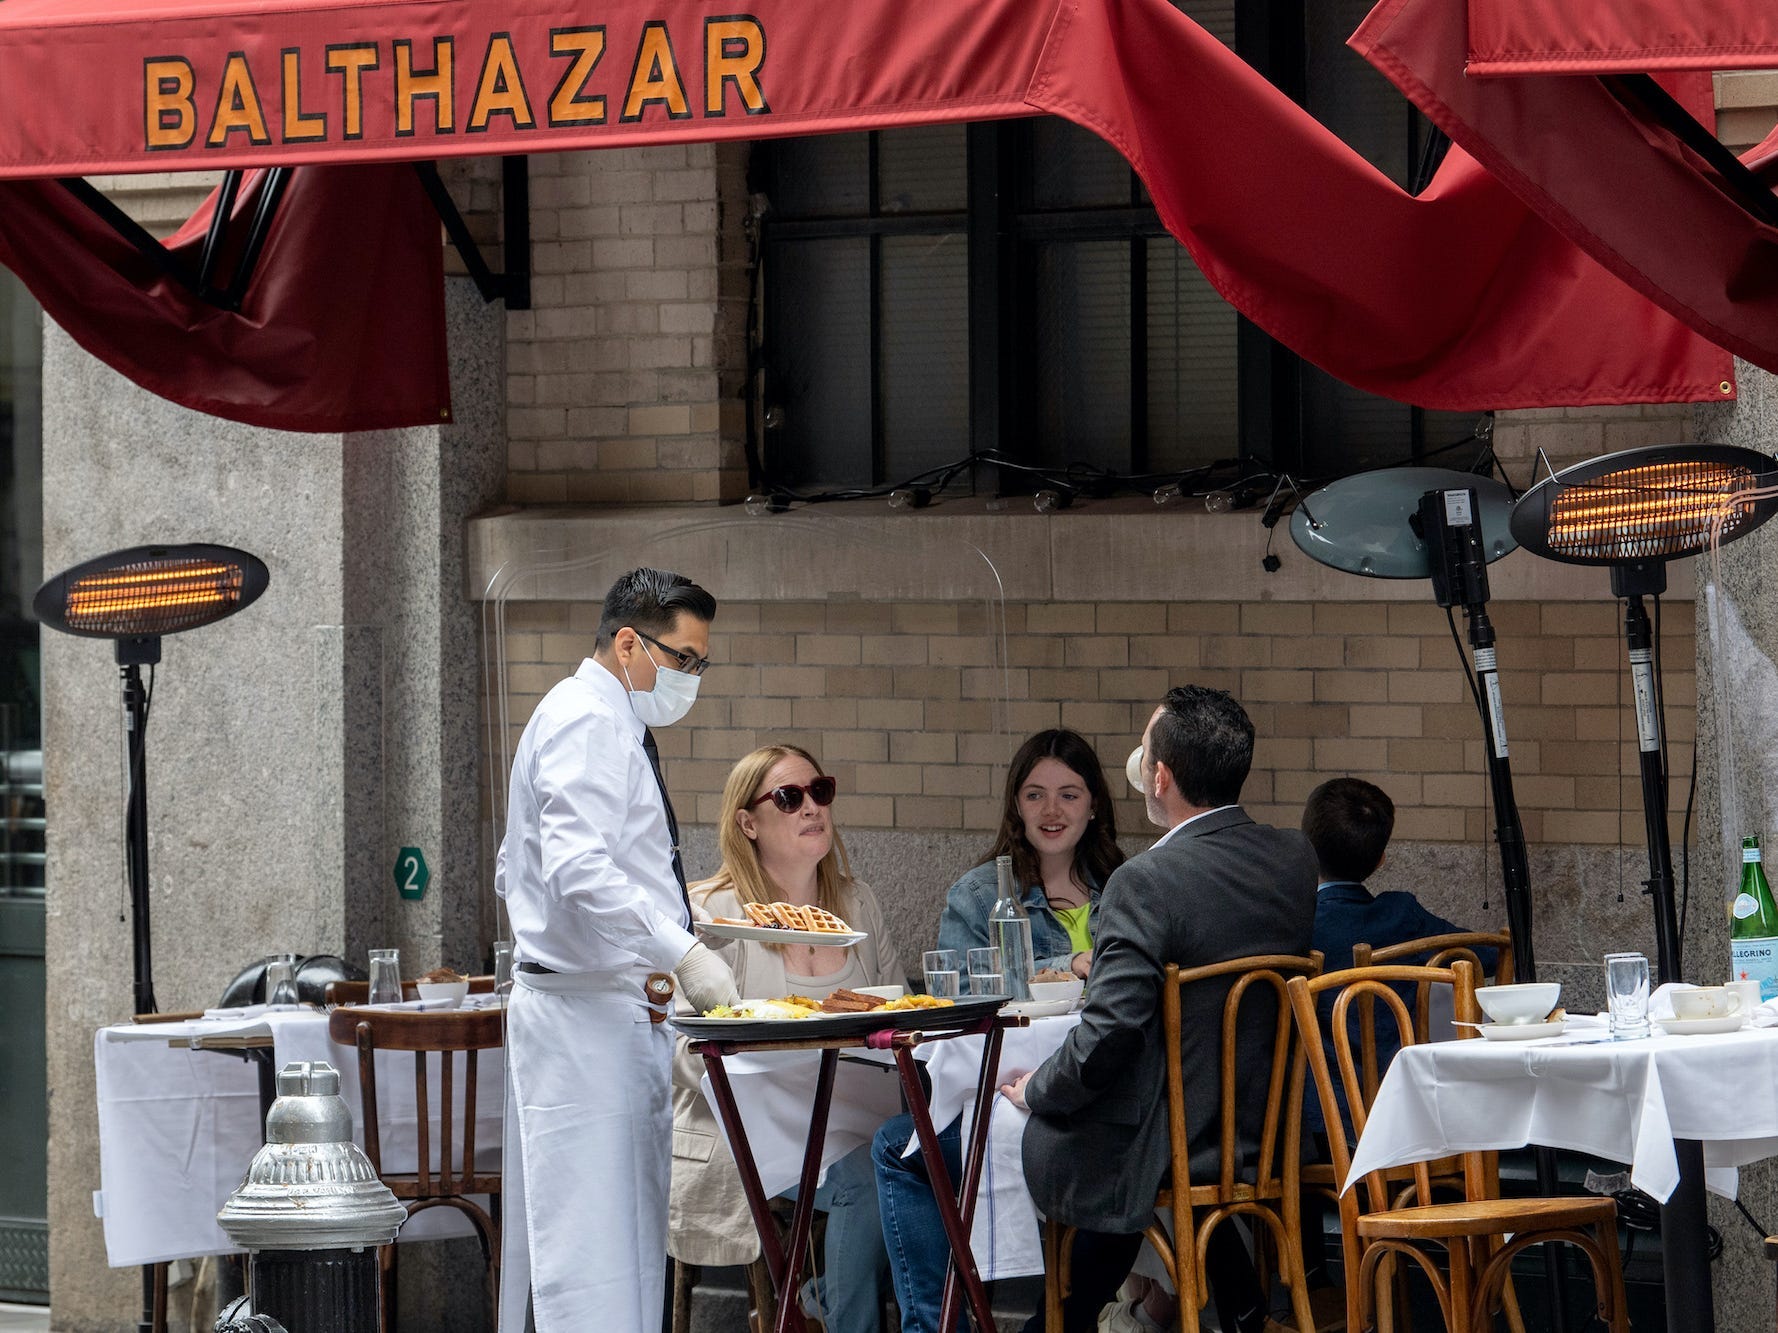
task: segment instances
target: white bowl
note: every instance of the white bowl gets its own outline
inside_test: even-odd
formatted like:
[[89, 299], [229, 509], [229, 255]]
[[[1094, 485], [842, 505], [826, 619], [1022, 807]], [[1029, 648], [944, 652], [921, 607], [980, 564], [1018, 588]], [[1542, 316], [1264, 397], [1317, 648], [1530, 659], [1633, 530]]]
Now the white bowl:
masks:
[[877, 997], [887, 1000], [899, 998], [906, 994], [906, 987], [901, 985], [885, 985], [856, 988], [858, 993]]
[[1524, 983], [1476, 988], [1475, 996], [1482, 1009], [1493, 1022], [1505, 1024], [1542, 1022], [1556, 1006], [1560, 995], [1560, 983]]
[[1064, 1001], [1073, 1002], [1081, 996], [1084, 990], [1084, 980], [1077, 978], [1065, 981], [1049, 982], [1031, 981], [1030, 988], [1032, 1001], [1045, 1004]]
[[469, 981], [466, 979], [454, 982], [435, 982], [419, 981], [415, 983], [418, 995], [421, 1000], [449, 1000], [455, 1005], [460, 1005], [469, 992]]

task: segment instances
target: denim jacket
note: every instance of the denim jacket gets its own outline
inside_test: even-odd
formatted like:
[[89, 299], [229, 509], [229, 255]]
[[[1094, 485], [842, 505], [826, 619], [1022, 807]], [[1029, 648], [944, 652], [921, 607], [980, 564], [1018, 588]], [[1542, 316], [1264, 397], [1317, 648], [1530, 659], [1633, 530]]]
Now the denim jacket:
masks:
[[[988, 915], [998, 896], [996, 866], [992, 861], [971, 868], [949, 888], [939, 927], [937, 948], [961, 951], [989, 946]], [[1030, 918], [1035, 968], [1068, 971], [1074, 950], [1066, 928], [1051, 909], [1040, 883], [1025, 887], [1020, 898]], [[1100, 886], [1089, 882], [1089, 936], [1094, 931], [1100, 896]]]

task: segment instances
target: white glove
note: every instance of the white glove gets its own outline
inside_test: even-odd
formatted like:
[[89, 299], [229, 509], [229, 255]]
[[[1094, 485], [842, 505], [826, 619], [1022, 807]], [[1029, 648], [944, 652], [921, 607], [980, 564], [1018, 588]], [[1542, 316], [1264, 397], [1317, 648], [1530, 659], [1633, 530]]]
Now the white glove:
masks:
[[693, 944], [674, 969], [680, 994], [688, 1001], [695, 1013], [703, 1013], [720, 1005], [739, 1004], [740, 997], [733, 973], [728, 965], [702, 942]]

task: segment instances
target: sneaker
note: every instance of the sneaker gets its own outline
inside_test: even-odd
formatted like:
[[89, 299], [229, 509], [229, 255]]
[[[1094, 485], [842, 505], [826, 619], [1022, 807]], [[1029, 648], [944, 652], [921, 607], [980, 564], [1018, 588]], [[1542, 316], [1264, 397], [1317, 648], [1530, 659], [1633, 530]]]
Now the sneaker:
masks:
[[1152, 1333], [1150, 1327], [1138, 1317], [1137, 1312], [1140, 1302], [1135, 1300], [1115, 1301], [1104, 1307], [1097, 1322], [1097, 1333]]

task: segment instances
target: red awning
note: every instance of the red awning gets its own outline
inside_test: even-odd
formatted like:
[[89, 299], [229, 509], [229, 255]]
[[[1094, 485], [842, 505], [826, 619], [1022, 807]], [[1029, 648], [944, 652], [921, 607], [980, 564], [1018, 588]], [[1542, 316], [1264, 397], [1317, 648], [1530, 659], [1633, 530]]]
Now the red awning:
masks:
[[[745, 15], [714, 14], [706, 0], [617, 0], [592, 12], [562, 9], [561, 0], [256, 0], [7, 0], [0, 4], [0, 177], [423, 159], [798, 134], [1054, 112], [1096, 131], [1123, 152], [1146, 181], [1163, 220], [1229, 302], [1280, 341], [1351, 385], [1426, 407], [1460, 409], [1723, 398], [1733, 392], [1730, 357], [1608, 273], [1461, 152], [1453, 153], [1420, 198], [1399, 189], [1165, 0], [752, 0]], [[75, 262], [14, 204], [0, 212], [0, 255], [13, 266]], [[168, 320], [168, 345], [136, 352], [162, 380], [201, 373], [180, 350], [184, 317]], [[50, 312], [70, 328], [107, 323], [111, 306], [88, 285]], [[261, 263], [306, 264], [317, 282], [336, 262], [315, 228], [313, 249], [267, 256]], [[256, 381], [301, 400], [285, 364], [271, 364]], [[413, 224], [399, 240], [436, 249], [436, 230]], [[383, 308], [403, 308], [406, 297], [386, 284], [376, 294]], [[120, 300], [133, 307], [141, 281], [123, 274]]]
[[[1630, 84], [1587, 76], [1478, 79], [1465, 76], [1462, 11], [1447, 0], [1383, 0], [1354, 34], [1350, 43], [1536, 213], [1626, 282], [1717, 344], [1778, 374], [1778, 226], [1749, 212], [1748, 202], [1778, 218], [1770, 175], [1735, 186], [1638, 100]], [[1684, 108], [1709, 123], [1713, 114], [1708, 75], [1679, 75], [1675, 89]], [[1769, 144], [1746, 155], [1745, 165], [1769, 164]]]
[[1778, 68], [1778, 4], [1770, 0], [1469, 0], [1467, 73], [1477, 75], [1605, 73], [1687, 69], [1702, 70]]

